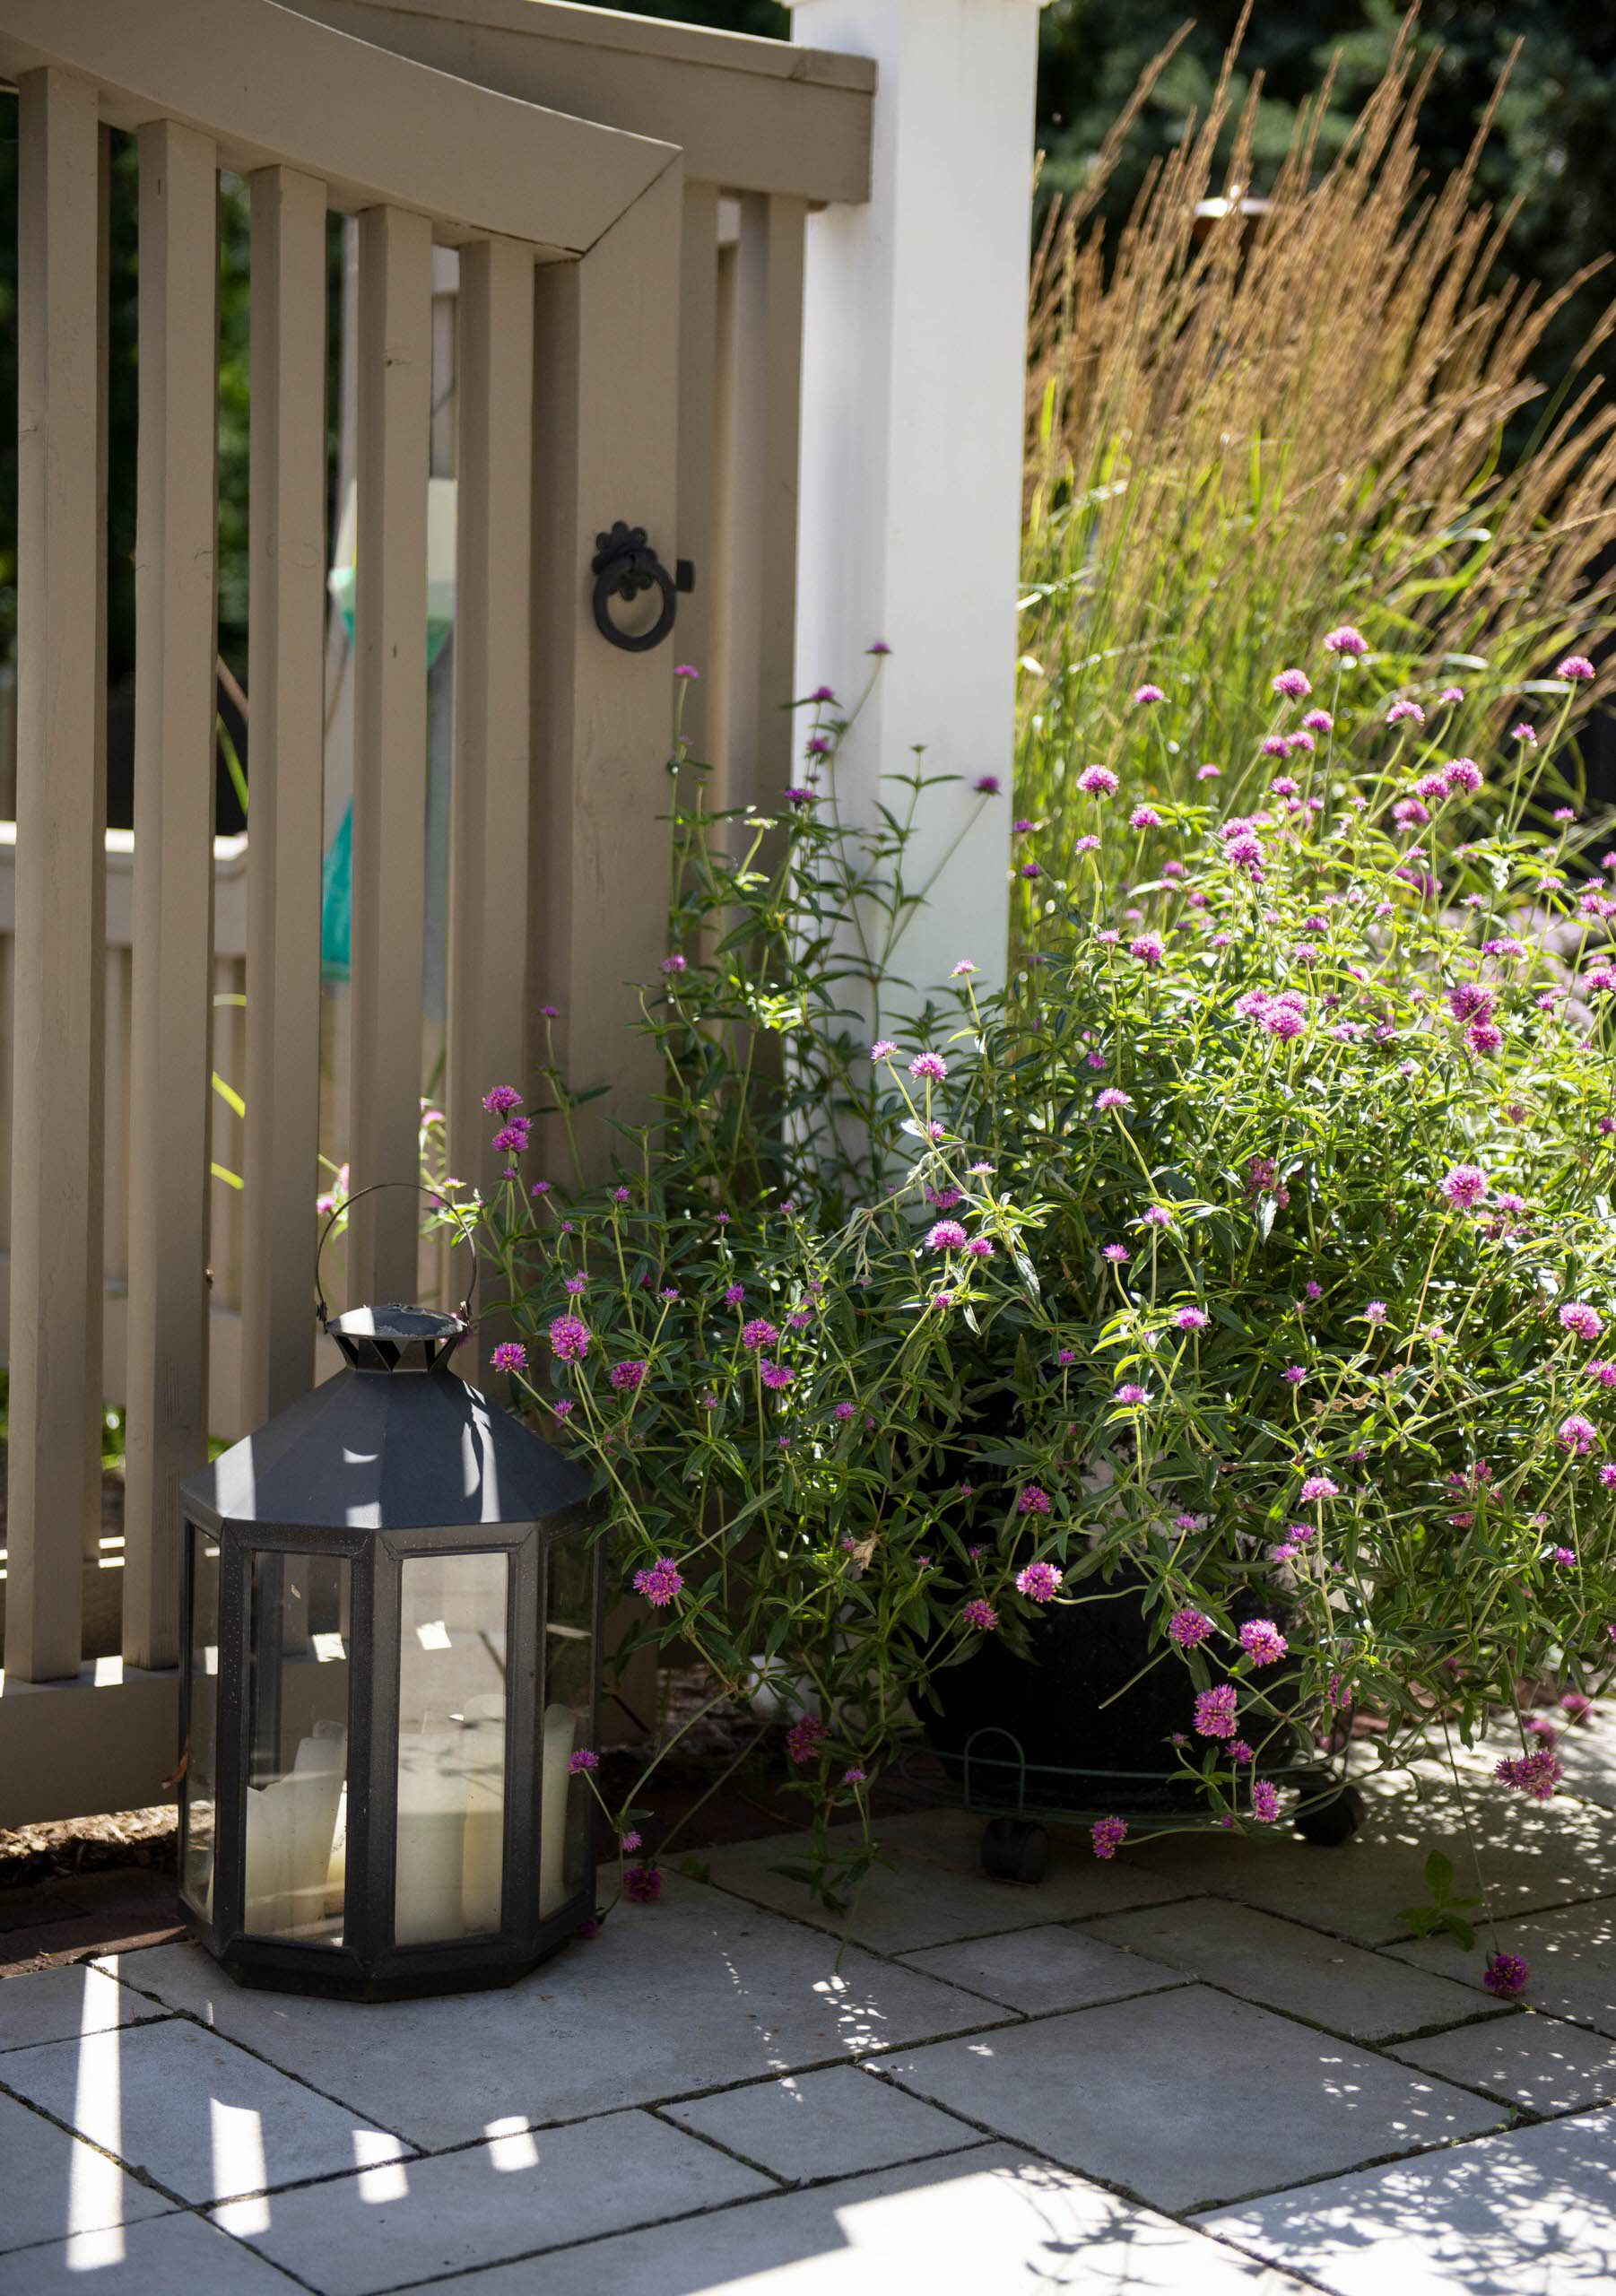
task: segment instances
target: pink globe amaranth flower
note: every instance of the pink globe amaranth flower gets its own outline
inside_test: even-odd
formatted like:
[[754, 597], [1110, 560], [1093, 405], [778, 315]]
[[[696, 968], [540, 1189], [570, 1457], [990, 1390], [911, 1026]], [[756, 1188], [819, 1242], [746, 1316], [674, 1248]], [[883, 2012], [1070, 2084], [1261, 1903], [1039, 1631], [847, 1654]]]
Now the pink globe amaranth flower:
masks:
[[1283, 1382], [1296, 1388], [1306, 1382], [1308, 1375], [1305, 1366], [1292, 1364], [1286, 1368], [1282, 1375]]
[[1484, 778], [1481, 768], [1473, 759], [1461, 757], [1446, 763], [1441, 770], [1442, 779], [1449, 789], [1458, 788], [1473, 793], [1481, 787]]
[[1097, 1111], [1105, 1112], [1124, 1109], [1132, 1109], [1134, 1105], [1129, 1094], [1116, 1087], [1108, 1087], [1098, 1092], [1094, 1104]]
[[1327, 1475], [1318, 1474], [1308, 1478], [1302, 1485], [1300, 1498], [1304, 1504], [1330, 1500], [1339, 1496], [1338, 1485]]
[[633, 1579], [634, 1590], [657, 1608], [665, 1607], [673, 1602], [682, 1589], [684, 1581], [673, 1558], [660, 1555], [654, 1563], [637, 1571]]
[[828, 1735], [826, 1725], [817, 1717], [804, 1716], [793, 1725], [787, 1734], [786, 1750], [789, 1760], [796, 1766], [804, 1766], [817, 1759], [819, 1748]]
[[549, 1341], [552, 1352], [559, 1360], [569, 1362], [581, 1361], [587, 1352], [591, 1340], [590, 1330], [579, 1318], [568, 1314], [553, 1319], [549, 1327]]
[[1524, 745], [1533, 747], [1538, 746], [1538, 738], [1535, 729], [1528, 723], [1521, 722], [1510, 729], [1509, 738]]
[[557, 1400], [551, 1406], [554, 1416], [559, 1420], [564, 1420], [571, 1414], [575, 1407], [574, 1399], [563, 1397]]
[[795, 1375], [792, 1368], [766, 1358], [760, 1358], [760, 1374], [763, 1386], [774, 1391], [783, 1390], [793, 1383]]
[[1441, 1191], [1450, 1204], [1458, 1209], [1468, 1211], [1486, 1196], [1490, 1185], [1489, 1177], [1482, 1169], [1474, 1165], [1462, 1164], [1453, 1167], [1440, 1183]]
[[811, 788], [794, 785], [786, 790], [785, 796], [795, 809], [819, 802], [819, 793]]
[[1388, 726], [1410, 720], [1417, 726], [1424, 726], [1425, 713], [1420, 705], [1411, 699], [1402, 698], [1394, 702], [1386, 714], [1386, 721]]
[[1003, 785], [999, 777], [992, 774], [986, 774], [977, 778], [973, 784], [975, 793], [984, 796], [995, 796], [1000, 794]]
[[1569, 655], [1557, 665], [1555, 674], [1557, 677], [1568, 680], [1574, 683], [1590, 680], [1595, 675], [1594, 665], [1587, 657], [1578, 655]]
[[1275, 778], [1270, 784], [1270, 794], [1282, 798], [1287, 798], [1299, 794], [1299, 786], [1292, 776], [1283, 775]]
[[630, 1853], [642, 1848], [642, 1837], [636, 1828], [622, 1834], [620, 1839], [620, 1851], [623, 1853]]
[[1090, 1830], [1095, 1857], [1108, 1862], [1114, 1858], [1117, 1848], [1125, 1841], [1128, 1831], [1127, 1821], [1119, 1817], [1108, 1816], [1096, 1821]]
[[1251, 1802], [1253, 1815], [1259, 1822], [1273, 1823], [1278, 1819], [1280, 1813], [1280, 1800], [1278, 1789], [1271, 1781], [1254, 1779], [1251, 1788]]
[[1268, 1005], [1260, 1016], [1260, 1026], [1267, 1032], [1284, 1041], [1290, 1041], [1305, 1031], [1307, 1023], [1305, 1013], [1290, 1004], [1276, 1002]]
[[1175, 1613], [1169, 1621], [1167, 1631], [1170, 1639], [1181, 1648], [1186, 1650], [1197, 1648], [1208, 1639], [1214, 1631], [1212, 1620], [1192, 1606], [1184, 1606]]
[[1043, 872], [1039, 864], [1035, 860], [1029, 860], [1021, 866], [1020, 874], [1022, 878], [1029, 881], [1034, 881], [1041, 878]]
[[844, 1422], [852, 1419], [856, 1415], [856, 1405], [850, 1401], [843, 1400], [834, 1406], [832, 1416], [837, 1420]]
[[673, 674], [675, 679], [689, 682], [699, 680], [700, 673], [697, 666], [688, 664], [675, 665]]
[[1502, 1031], [1490, 1021], [1477, 1021], [1466, 1031], [1466, 1041], [1473, 1052], [1481, 1057], [1490, 1057], [1498, 1053], [1504, 1042]]
[[962, 1605], [960, 1615], [962, 1623], [977, 1632], [991, 1632], [997, 1630], [999, 1623], [998, 1613], [985, 1599], [976, 1598], [967, 1602]]
[[1596, 1429], [1584, 1415], [1573, 1413], [1561, 1422], [1557, 1431], [1557, 1438], [1562, 1448], [1574, 1456], [1586, 1456], [1598, 1439]]
[[1142, 1405], [1148, 1399], [1147, 1390], [1137, 1383], [1124, 1382], [1116, 1388], [1113, 1399], [1116, 1403], [1128, 1406]]
[[496, 1085], [483, 1097], [482, 1105], [490, 1113], [503, 1116], [521, 1105], [522, 1096], [508, 1085]]
[[1234, 1683], [1225, 1683], [1198, 1693], [1195, 1701], [1193, 1726], [1198, 1735], [1217, 1739], [1231, 1738], [1235, 1733], [1238, 1695]]
[[662, 961], [661, 969], [665, 975], [673, 976], [682, 975], [688, 970], [688, 960], [682, 954], [675, 952], [666, 957]]
[[631, 1903], [646, 1906], [656, 1904], [662, 1894], [664, 1877], [659, 1868], [648, 1866], [638, 1866], [626, 1870], [621, 1879], [624, 1897]]
[[1260, 755], [1276, 758], [1284, 758], [1288, 753], [1289, 745], [1284, 736], [1277, 734], [1264, 738], [1258, 746]]
[[876, 639], [865, 650], [868, 657], [883, 657], [890, 656], [892, 650], [891, 647], [885, 640]]
[[1246, 1622], [1238, 1630], [1238, 1639], [1242, 1648], [1258, 1668], [1276, 1663], [1287, 1654], [1288, 1642], [1272, 1620], [1258, 1619]]
[[1047, 1492], [1035, 1483], [1030, 1483], [1020, 1489], [1017, 1498], [1018, 1511], [1022, 1514], [1048, 1514], [1051, 1510], [1051, 1500]]
[[630, 1393], [638, 1389], [643, 1381], [647, 1366], [644, 1360], [622, 1360], [613, 1365], [608, 1372], [609, 1383], [613, 1389], [621, 1393]]
[[492, 1352], [491, 1360], [495, 1369], [507, 1371], [515, 1371], [526, 1368], [527, 1361], [526, 1345], [518, 1342], [506, 1342], [497, 1344]]
[[1174, 1313], [1173, 1321], [1178, 1329], [1186, 1332], [1197, 1332], [1209, 1326], [1210, 1318], [1207, 1312], [1196, 1307], [1190, 1306], [1180, 1309]]
[[1598, 1339], [1603, 1329], [1603, 1320], [1595, 1309], [1585, 1303], [1574, 1302], [1563, 1306], [1559, 1312], [1559, 1320], [1565, 1328], [1583, 1339], [1591, 1343]]
[[1450, 685], [1441, 689], [1437, 697], [1438, 703], [1445, 705], [1454, 705], [1461, 702], [1465, 699], [1464, 688], [1455, 685]]
[[945, 1061], [938, 1054], [924, 1050], [909, 1063], [909, 1074], [919, 1080], [942, 1083], [948, 1074]]
[[1558, 1568], [1573, 1568], [1577, 1562], [1577, 1554], [1574, 1549], [1561, 1545], [1551, 1549], [1549, 1558]]
[[1562, 1694], [1559, 1700], [1560, 1708], [1573, 1724], [1582, 1721], [1593, 1709], [1593, 1700], [1582, 1692], [1572, 1691]]
[[599, 1754], [590, 1749], [578, 1749], [569, 1755], [567, 1767], [569, 1775], [576, 1776], [599, 1770]]
[[1312, 692], [1311, 684], [1305, 673], [1299, 668], [1289, 668], [1275, 675], [1272, 681], [1272, 690], [1277, 695], [1292, 700], [1303, 699]]
[[1328, 734], [1334, 731], [1334, 720], [1332, 715], [1325, 709], [1316, 708], [1306, 713], [1301, 721], [1303, 727], [1316, 734]]
[[1164, 944], [1158, 935], [1147, 934], [1137, 937], [1129, 943], [1129, 954], [1148, 967], [1159, 966], [1164, 954]]
[[1102, 1247], [1102, 1257], [1113, 1264], [1119, 1265], [1128, 1263], [1131, 1258], [1131, 1254], [1127, 1248], [1120, 1243], [1113, 1242]]
[[1172, 1225], [1172, 1213], [1169, 1208], [1161, 1205], [1151, 1205], [1142, 1216], [1143, 1225], [1160, 1228], [1167, 1228]]
[[1341, 657], [1359, 658], [1368, 651], [1367, 641], [1353, 625], [1343, 624], [1327, 633], [1323, 641], [1325, 650]]
[[1196, 769], [1195, 778], [1199, 781], [1215, 780], [1222, 778], [1222, 769], [1215, 763], [1203, 763]]
[[1500, 1760], [1495, 1766], [1495, 1775], [1501, 1783], [1534, 1799], [1545, 1802], [1551, 1799], [1563, 1774], [1562, 1766], [1557, 1756], [1546, 1747], [1529, 1753]]
[[1118, 777], [1115, 771], [1102, 764], [1094, 764], [1085, 768], [1078, 776], [1076, 786], [1084, 794], [1099, 796], [1108, 796], [1115, 793], [1118, 787]]
[[1516, 2000], [1524, 1993], [1530, 1980], [1529, 1965], [1522, 1956], [1494, 1951], [1489, 1955], [1481, 1981], [1483, 1987], [1497, 1999]]
[[1494, 1008], [1495, 992], [1481, 983], [1469, 982], [1457, 984], [1448, 991], [1447, 1000], [1455, 1019], [1461, 1023], [1490, 1017]]
[[1075, 854], [1083, 854], [1099, 849], [1101, 840], [1097, 834], [1087, 834], [1075, 840], [1073, 849]]
[[856, 1787], [867, 1782], [867, 1773], [860, 1765], [850, 1765], [843, 1771], [842, 1783], [847, 1786]]
[[1616, 1489], [1616, 1463], [1608, 1462], [1602, 1465], [1598, 1471], [1599, 1481], [1605, 1489]]
[[927, 1248], [937, 1250], [957, 1249], [964, 1248], [967, 1242], [966, 1231], [960, 1222], [951, 1220], [943, 1220], [934, 1224], [925, 1236], [925, 1241]]
[[763, 1318], [757, 1318], [748, 1321], [742, 1328], [741, 1338], [743, 1346], [755, 1352], [778, 1344], [779, 1333], [776, 1326]]
[[1045, 1561], [1035, 1561], [1027, 1565], [1018, 1573], [1015, 1582], [1017, 1591], [1032, 1601], [1041, 1604], [1050, 1601], [1062, 1585], [1064, 1575], [1060, 1569]]
[[898, 1048], [895, 1041], [882, 1038], [870, 1047], [869, 1057], [873, 1063], [889, 1059], [896, 1054]]
[[494, 1150], [508, 1154], [516, 1154], [525, 1152], [529, 1145], [530, 1118], [515, 1118], [494, 1135], [491, 1144]]
[[1139, 804], [1134, 808], [1129, 816], [1129, 826], [1137, 831], [1163, 826], [1163, 818], [1154, 807], [1148, 804]]
[[727, 1286], [724, 1294], [725, 1304], [733, 1307], [739, 1306], [743, 1301], [745, 1295], [745, 1288], [743, 1284], [737, 1282]]
[[820, 758], [829, 754], [832, 745], [829, 736], [821, 733], [813, 733], [805, 743], [805, 752], [812, 758]]
[[1156, 685], [1147, 683], [1135, 689], [1132, 697], [1134, 703], [1148, 705], [1162, 701], [1166, 697], [1164, 691]]
[[977, 970], [976, 963], [969, 959], [961, 959], [953, 965], [951, 971], [951, 978], [958, 978], [974, 974]]
[[994, 1257], [995, 1248], [991, 1239], [985, 1237], [977, 1237], [967, 1242], [965, 1248], [968, 1256], [979, 1259], [985, 1259]]

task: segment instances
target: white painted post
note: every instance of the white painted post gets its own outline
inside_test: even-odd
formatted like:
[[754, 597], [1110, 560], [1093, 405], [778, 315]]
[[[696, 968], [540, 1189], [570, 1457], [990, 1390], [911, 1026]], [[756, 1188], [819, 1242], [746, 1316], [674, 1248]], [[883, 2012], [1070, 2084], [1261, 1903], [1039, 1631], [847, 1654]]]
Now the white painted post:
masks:
[[[812, 213], [807, 222], [796, 659], [797, 694], [828, 683], [846, 700], [862, 691], [873, 641], [892, 648], [874, 694], [836, 767], [845, 816], [870, 818], [882, 775], [912, 770], [914, 746], [924, 744], [925, 770], [962, 776], [958, 785], [928, 792], [908, 874], [915, 887], [938, 871], [926, 909], [908, 926], [893, 961], [923, 996], [968, 956], [995, 982], [1005, 963], [1024, 389], [1024, 353], [1039, 0], [791, 0], [794, 40], [873, 57], [877, 64], [871, 201]], [[984, 806], [971, 785], [995, 775], [1003, 793]]]

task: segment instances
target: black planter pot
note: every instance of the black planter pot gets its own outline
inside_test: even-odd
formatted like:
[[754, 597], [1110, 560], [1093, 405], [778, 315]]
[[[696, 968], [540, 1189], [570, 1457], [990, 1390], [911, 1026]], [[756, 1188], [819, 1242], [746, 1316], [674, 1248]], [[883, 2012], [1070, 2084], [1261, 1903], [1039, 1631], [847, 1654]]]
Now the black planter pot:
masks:
[[[1174, 1651], [1152, 1648], [1137, 1584], [1129, 1581], [1075, 1604], [1052, 1604], [1029, 1622], [1030, 1659], [989, 1634], [965, 1662], [937, 1673], [931, 1684], [935, 1707], [925, 1725], [931, 1745], [943, 1756], [951, 1781], [974, 1802], [1046, 1809], [1100, 1807], [1114, 1813], [1186, 1810], [1199, 1806], [1195, 1786], [1176, 1776], [1172, 1733], [1191, 1731], [1195, 1692], [1188, 1672]], [[1263, 1726], [1264, 1771], [1295, 1758], [1292, 1734], [1277, 1740], [1269, 1717]], [[1268, 1604], [1255, 1595], [1234, 1607], [1237, 1621], [1264, 1614]], [[1269, 1669], [1262, 1679], [1269, 1698], [1282, 1690], [1284, 1670]], [[1227, 1678], [1214, 1662], [1212, 1680]]]

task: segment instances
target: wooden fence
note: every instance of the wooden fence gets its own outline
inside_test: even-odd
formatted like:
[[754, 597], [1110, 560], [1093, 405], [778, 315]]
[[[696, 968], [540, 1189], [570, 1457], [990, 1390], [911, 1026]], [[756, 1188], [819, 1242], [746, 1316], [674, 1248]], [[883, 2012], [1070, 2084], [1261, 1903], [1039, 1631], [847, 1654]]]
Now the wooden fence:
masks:
[[[0, 845], [0, 1003], [6, 1035], [10, 1400], [0, 1824], [151, 1802], [172, 1761], [179, 1555], [177, 1486], [214, 1434], [252, 1424], [302, 1390], [316, 1370], [309, 1280], [322, 1105], [320, 915], [326, 812], [327, 214], [357, 218], [357, 284], [349, 361], [358, 515], [352, 698], [353, 945], [327, 1137], [362, 1184], [415, 1171], [422, 1063], [427, 568], [434, 246], [457, 249], [456, 648], [447, 978], [448, 1155], [461, 1177], [487, 1177], [486, 1083], [530, 1073], [532, 1008], [559, 1006], [562, 1058], [631, 1100], [653, 1082], [623, 1025], [662, 951], [672, 663], [701, 661], [699, 735], [737, 799], [788, 778], [794, 599], [804, 222], [810, 206], [865, 196], [874, 70], [865, 62], [522, 0], [0, 0], [0, 70], [21, 91], [19, 664], [15, 845]], [[218, 178], [243, 177], [251, 196], [250, 835], [213, 839]], [[135, 830], [105, 830], [108, 136], [139, 138], [140, 260]], [[630, 655], [604, 641], [589, 611], [595, 534], [622, 517], [697, 570], [671, 649]], [[109, 1396], [127, 1411], [121, 1652], [83, 1662], [83, 1559], [100, 1536], [100, 1417]], [[410, 1297], [417, 1277], [416, 1213], [404, 1196], [361, 1206], [348, 1243], [350, 1283], [366, 1298]], [[215, 1069], [241, 1086], [245, 1121], [210, 1086]]]

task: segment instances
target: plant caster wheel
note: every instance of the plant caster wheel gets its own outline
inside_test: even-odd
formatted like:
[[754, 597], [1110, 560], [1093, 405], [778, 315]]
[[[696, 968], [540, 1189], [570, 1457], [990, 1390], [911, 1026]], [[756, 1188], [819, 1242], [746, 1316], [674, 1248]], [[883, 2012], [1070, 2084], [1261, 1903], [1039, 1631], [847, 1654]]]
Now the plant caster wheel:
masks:
[[993, 1878], [1035, 1884], [1044, 1879], [1048, 1859], [1048, 1835], [1044, 1826], [1034, 1822], [1002, 1817], [990, 1820], [985, 1828], [980, 1845], [980, 1863], [985, 1873]]
[[1318, 1847], [1339, 1847], [1359, 1830], [1366, 1813], [1364, 1800], [1355, 1786], [1345, 1784], [1326, 1800], [1317, 1801], [1296, 1813], [1294, 1826], [1306, 1840]]

